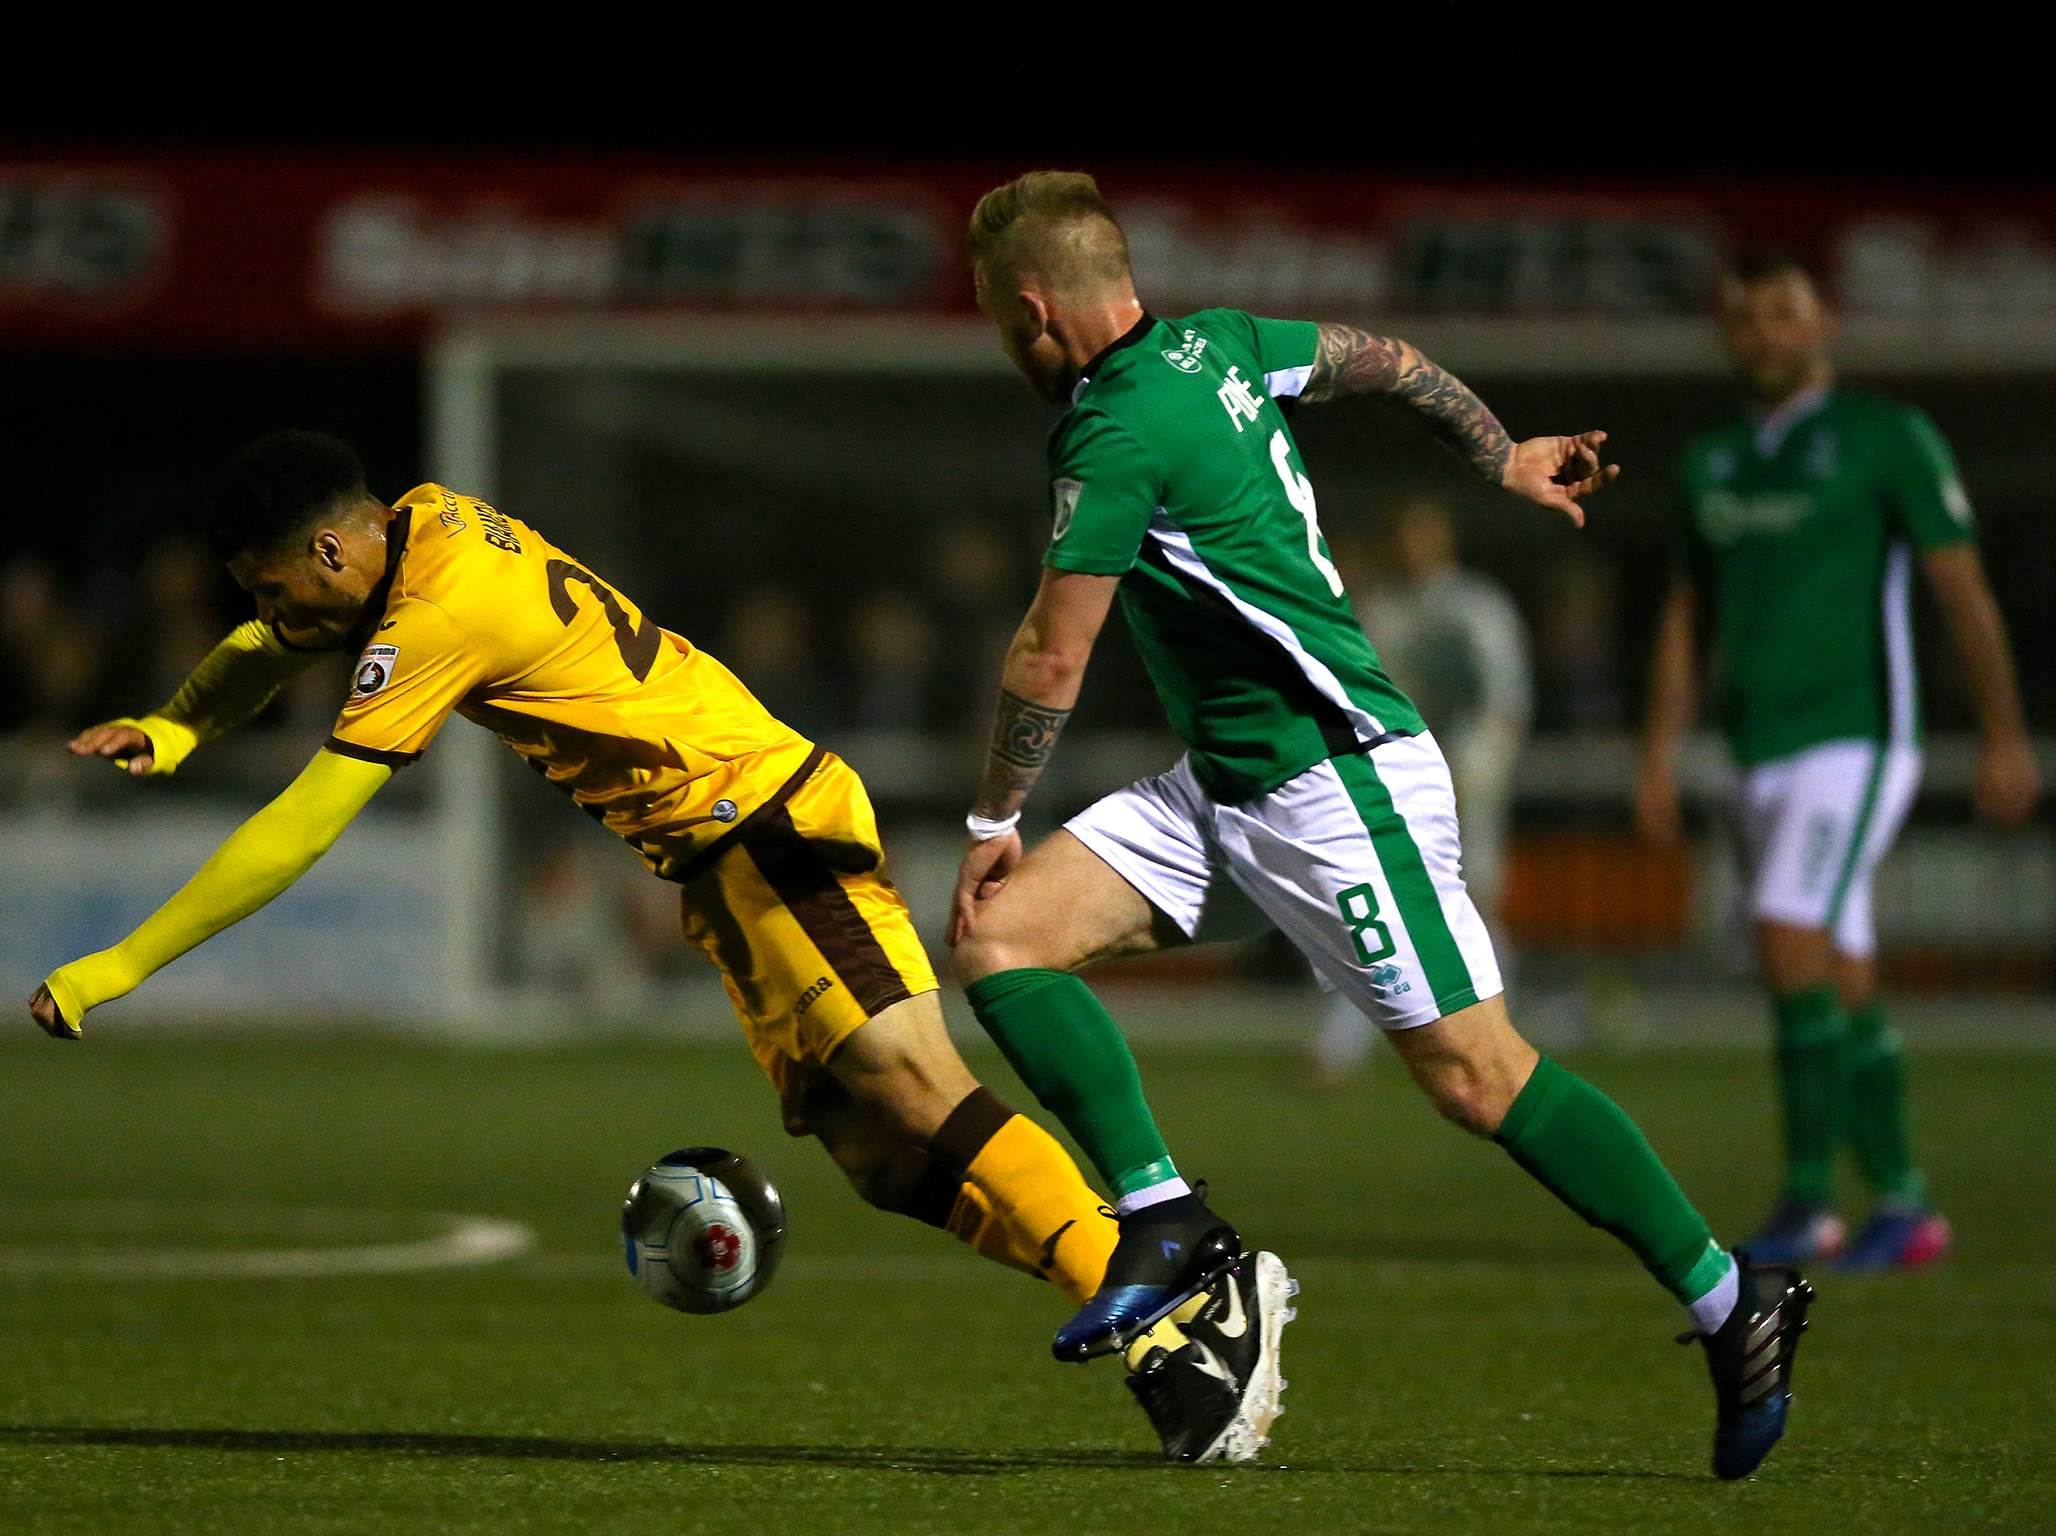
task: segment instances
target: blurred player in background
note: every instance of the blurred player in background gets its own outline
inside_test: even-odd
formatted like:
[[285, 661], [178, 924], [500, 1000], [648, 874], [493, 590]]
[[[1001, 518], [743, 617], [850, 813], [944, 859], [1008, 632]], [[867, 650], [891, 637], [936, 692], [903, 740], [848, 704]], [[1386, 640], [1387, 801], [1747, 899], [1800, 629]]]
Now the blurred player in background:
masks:
[[[1167, 323], [1141, 308], [1120, 226], [1090, 176], [1039, 171], [986, 194], [969, 230], [978, 296], [1011, 359], [1043, 400], [1065, 410], [1048, 440], [1054, 522], [1040, 587], [1006, 659], [988, 765], [972, 812], [949, 937], [974, 1011], [1033, 1092], [1063, 1121], [1117, 1193], [1121, 1233], [1101, 1289], [1054, 1340], [1059, 1359], [1125, 1350], [1139, 1391], [1164, 1367], [1141, 1330], [1230, 1265], [1259, 1276], [1249, 1327], [1269, 1337], [1286, 1316], [1283, 1266], [1241, 1254], [1241, 1238], [1183, 1178], [1154, 1120], [1121, 1030], [1075, 972], [1098, 961], [1190, 942], [1215, 879], [1231, 879], [1333, 984], [1379, 1023], [1439, 1112], [1497, 1143], [1574, 1212], [1618, 1236], [1689, 1313], [1717, 1390], [1714, 1469], [1730, 1479], [1754, 1469], [1784, 1432], [1792, 1355], [1811, 1294], [1795, 1271], [1747, 1269], [1717, 1242], [1633, 1121], [1599, 1090], [1527, 1045], [1508, 1018], [1490, 938], [1461, 881], [1458, 824], [1449, 770], [1415, 708], [1384, 672], [1349, 608], [1282, 405], [1364, 394], [1411, 415], [1486, 483], [1581, 522], [1578, 500], [1609, 482], [1597, 433], [1514, 442], [1475, 394], [1404, 342], [1341, 325], [1277, 321], [1216, 309]], [[1025, 856], [1016, 823], [1077, 699], [1089, 658], [1116, 595], [1171, 723], [1190, 749], [1173, 769], [1100, 800]]]
[[[1460, 564], [1455, 516], [1442, 498], [1422, 495], [1405, 500], [1393, 512], [1382, 561], [1372, 564], [1355, 545], [1335, 552], [1355, 614], [1388, 674], [1411, 701], [1440, 746], [1450, 769], [1463, 841], [1463, 883], [1494, 941], [1504, 980], [1508, 978], [1510, 950], [1501, 921], [1512, 776], [1532, 713], [1532, 683], [1526, 626], [1509, 593], [1492, 578]], [[1317, 1084], [1338, 1086], [1362, 1070], [1372, 1043], [1372, 1023], [1342, 991], [1332, 993], [1312, 1052]]]
[[[156, 714], [93, 727], [71, 743], [74, 754], [115, 759], [133, 774], [170, 773], [196, 746], [244, 722], [324, 651], [362, 652], [333, 734], [292, 786], [238, 830], [183, 889], [118, 945], [59, 968], [30, 1000], [34, 1018], [51, 1036], [75, 1040], [90, 1009], [128, 993], [171, 960], [274, 899], [314, 863], [393, 774], [420, 758], [452, 711], [487, 727], [580, 808], [624, 838], [655, 874], [679, 886], [683, 934], [718, 966], [750, 1047], [779, 1093], [789, 1133], [816, 1136], [869, 1203], [946, 1229], [983, 1255], [1056, 1283], [1081, 1304], [1098, 1288], [1115, 1228], [1059, 1143], [973, 1080], [947, 1036], [932, 971], [902, 898], [886, 875], [869, 797], [852, 769], [775, 718], [724, 668], [521, 522], [437, 485], [420, 486], [389, 508], [370, 496], [354, 452], [319, 433], [280, 433], [253, 444], [230, 471], [217, 503], [212, 541], [260, 615], [234, 631]], [[1144, 1402], [1172, 1454], [1197, 1459], [1225, 1452], [1241, 1404], [1234, 1373], [1218, 1360]], [[1224, 1339], [1225, 1357], [1238, 1360], [1248, 1346]]]
[[[1826, 354], [1831, 321], [1805, 268], [1780, 254], [1742, 260], [1721, 284], [1724, 338], [1751, 402], [1742, 416], [1693, 442], [1682, 457], [1683, 558], [1659, 626], [1637, 811], [1645, 835], [1670, 842], [1681, 834], [1675, 754], [1695, 718], [1695, 629], [1710, 631], [1718, 712], [1742, 776], [1735, 820], [1760, 973], [1772, 999], [1786, 1150], [1785, 1182], [1777, 1210], [1745, 1248], [1760, 1261], [1794, 1262], [1841, 1253], [1844, 1269], [1867, 1271], [1925, 1263], [1947, 1248], [1949, 1225], [1930, 1205], [1908, 1138], [1899, 1043], [1878, 1001], [1871, 880], [1912, 805], [1922, 768], [1909, 594], [1915, 565], [1925, 574], [1963, 666], [1982, 732], [1976, 807], [1987, 820], [2012, 825], [2030, 813], [2040, 790], [2003, 626], [1979, 562], [1972, 513], [1947, 446], [1924, 413], [1886, 398], [1837, 386]], [[1876, 1202], [1868, 1223], [1849, 1246], [1832, 1198], [1835, 1160], [1846, 1142]]]

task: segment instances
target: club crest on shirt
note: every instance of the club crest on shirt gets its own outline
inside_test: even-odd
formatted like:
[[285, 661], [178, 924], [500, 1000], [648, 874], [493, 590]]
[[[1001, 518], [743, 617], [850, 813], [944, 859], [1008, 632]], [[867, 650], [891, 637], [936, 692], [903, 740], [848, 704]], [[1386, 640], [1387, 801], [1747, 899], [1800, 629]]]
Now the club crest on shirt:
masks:
[[366, 647], [353, 674], [352, 697], [363, 697], [378, 693], [389, 683], [397, 663], [399, 647], [387, 644], [376, 644]]
[[1193, 330], [1186, 330], [1183, 334], [1184, 345], [1177, 348], [1163, 350], [1161, 354], [1166, 361], [1179, 371], [1190, 374], [1199, 372], [1202, 365], [1200, 359], [1208, 344], [1208, 338], [1197, 336]]
[[1054, 525], [1052, 543], [1062, 538], [1070, 525], [1083, 489], [1083, 483], [1077, 479], [1061, 478], [1053, 482]]

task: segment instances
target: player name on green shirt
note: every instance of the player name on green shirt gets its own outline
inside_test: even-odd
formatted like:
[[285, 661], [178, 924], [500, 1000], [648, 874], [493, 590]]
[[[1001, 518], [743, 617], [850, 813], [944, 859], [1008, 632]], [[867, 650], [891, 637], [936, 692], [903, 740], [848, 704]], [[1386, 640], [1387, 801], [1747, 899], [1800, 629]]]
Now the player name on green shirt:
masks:
[[1210, 797], [1232, 805], [1266, 793], [1331, 756], [1424, 730], [1418, 714], [1382, 669], [1351, 611], [1318, 523], [1316, 500], [1279, 401], [1297, 398], [1311, 374], [1318, 339], [1314, 323], [1260, 319], [1234, 310], [1208, 310], [1171, 323], [1149, 316], [1090, 363], [1047, 444], [1056, 523], [1045, 563], [1055, 569], [1120, 577], [1122, 611], [1173, 728], [1191, 750], [1194, 771]]

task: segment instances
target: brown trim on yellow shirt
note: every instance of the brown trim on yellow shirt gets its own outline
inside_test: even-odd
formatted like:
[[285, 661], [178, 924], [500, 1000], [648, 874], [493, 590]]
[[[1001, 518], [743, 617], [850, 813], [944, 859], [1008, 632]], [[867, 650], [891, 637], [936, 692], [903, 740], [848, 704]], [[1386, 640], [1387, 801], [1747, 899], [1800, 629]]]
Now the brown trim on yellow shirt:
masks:
[[663, 878], [682, 885], [687, 883], [710, 866], [751, 832], [764, 824], [816, 771], [827, 755], [826, 748], [816, 744], [802, 764], [768, 799], [681, 866], [663, 874]]
[[385, 568], [379, 581], [368, 596], [349, 641], [349, 648], [360, 649], [367, 644], [387, 614], [391, 593], [411, 532], [411, 508], [398, 508], [388, 523], [386, 533]]
[[397, 770], [417, 761], [422, 755], [420, 751], [410, 752], [391, 751], [373, 748], [345, 741], [332, 735], [323, 743], [323, 750], [345, 757], [381, 765]]

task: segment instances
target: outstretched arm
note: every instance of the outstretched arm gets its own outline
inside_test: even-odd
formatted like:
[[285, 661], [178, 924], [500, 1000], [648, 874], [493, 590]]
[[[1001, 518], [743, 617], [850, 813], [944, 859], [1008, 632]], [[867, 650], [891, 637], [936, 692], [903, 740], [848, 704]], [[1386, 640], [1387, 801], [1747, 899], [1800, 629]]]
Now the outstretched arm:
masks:
[[1078, 696], [1088, 661], [1121, 578], [1046, 568], [1036, 598], [1009, 648], [984, 775], [971, 817], [974, 840], [961, 865], [948, 940], [953, 946], [973, 919], [977, 903], [995, 896], [1023, 854], [1016, 826], [1023, 803], [1047, 764]]
[[29, 1001], [32, 1014], [45, 1031], [57, 1038], [80, 1038], [83, 1015], [96, 1005], [124, 995], [175, 958], [267, 904], [315, 863], [392, 773], [392, 769], [323, 750], [278, 798], [240, 827], [190, 881], [125, 940], [110, 949], [89, 955], [55, 971]]
[[2002, 618], [1985, 577], [1975, 543], [1963, 541], [1928, 550], [1922, 560], [1963, 669], [1982, 733], [1976, 808], [1987, 819], [2005, 826], [2022, 821], [2032, 810], [2040, 793], [2039, 771], [2026, 730], [2013, 663]]
[[1402, 339], [1376, 335], [1348, 325], [1321, 322], [1313, 370], [1300, 398], [1312, 403], [1357, 394], [1373, 395], [1415, 416], [1427, 430], [1444, 442], [1480, 479], [1565, 514], [1582, 527], [1583, 513], [1577, 502], [1616, 478], [1619, 466], [1602, 466], [1597, 453], [1607, 434], [1593, 431], [1570, 437], [1542, 437], [1515, 443], [1483, 401], [1469, 388]]
[[269, 626], [253, 619], [238, 627], [205, 657], [170, 702], [141, 719], [123, 718], [87, 729], [68, 745], [74, 755], [110, 758], [133, 775], [170, 774], [202, 741], [211, 740], [256, 715], [284, 683], [308, 667], [321, 653], [289, 648]]

